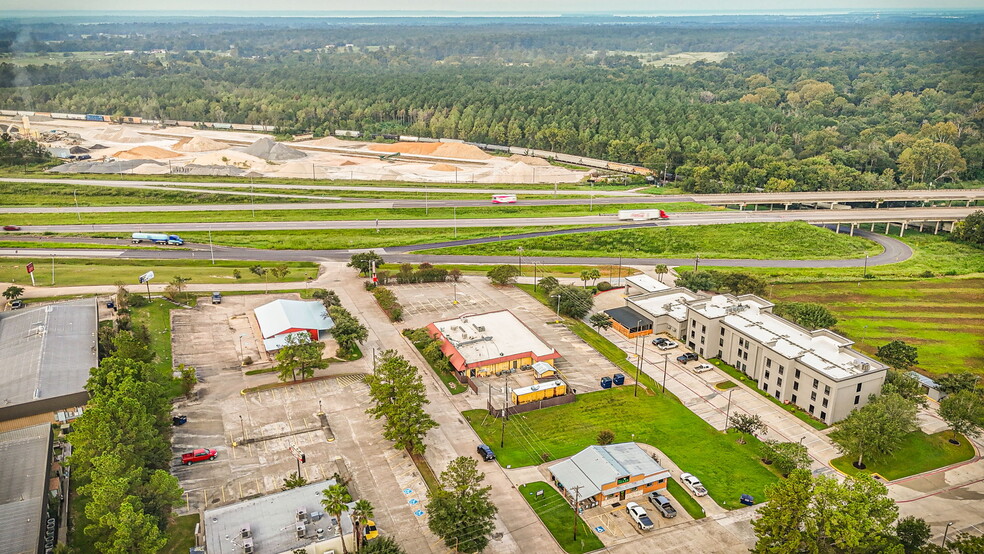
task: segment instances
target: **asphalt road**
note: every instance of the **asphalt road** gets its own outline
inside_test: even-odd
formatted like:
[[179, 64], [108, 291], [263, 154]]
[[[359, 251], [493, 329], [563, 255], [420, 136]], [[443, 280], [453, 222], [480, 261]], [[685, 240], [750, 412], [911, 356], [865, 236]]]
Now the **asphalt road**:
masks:
[[[652, 221], [629, 222], [619, 221], [613, 212], [606, 215], [527, 218], [520, 217], [479, 219], [395, 219], [361, 220], [225, 222], [203, 223], [109, 224], [80, 224], [23, 226], [21, 233], [64, 232], [151, 232], [174, 233], [186, 231], [259, 231], [290, 230], [400, 228], [508, 227], [527, 226], [586, 226], [612, 224], [633, 225], [653, 225]], [[919, 221], [951, 221], [964, 218], [976, 208], [895, 208], [874, 210], [805, 210], [783, 211], [727, 211], [674, 213], [669, 220], [658, 221], [658, 225], [675, 226], [763, 222], [803, 221], [814, 224]]]
[[[71, 258], [97, 257], [127, 259], [207, 259], [263, 261], [347, 261], [353, 253], [363, 250], [263, 250], [217, 246], [210, 250], [207, 245], [192, 245], [195, 249], [173, 250], [161, 248], [142, 248], [126, 250], [100, 249], [0, 249], [0, 257]], [[885, 247], [885, 252], [866, 259], [819, 260], [699, 259], [700, 266], [731, 267], [828, 268], [874, 266], [901, 262], [912, 256], [912, 250], [905, 244], [891, 237], [855, 230], [855, 234], [867, 238]], [[518, 256], [431, 255], [412, 254], [407, 251], [509, 239], [556, 234], [548, 231], [529, 234], [427, 244], [376, 250], [389, 262], [473, 263], [478, 264], [518, 263]], [[694, 258], [636, 258], [613, 255], [606, 257], [524, 257], [524, 263], [553, 264], [602, 265], [620, 263], [627, 265], [650, 265], [662, 263], [673, 266], [694, 265]]]

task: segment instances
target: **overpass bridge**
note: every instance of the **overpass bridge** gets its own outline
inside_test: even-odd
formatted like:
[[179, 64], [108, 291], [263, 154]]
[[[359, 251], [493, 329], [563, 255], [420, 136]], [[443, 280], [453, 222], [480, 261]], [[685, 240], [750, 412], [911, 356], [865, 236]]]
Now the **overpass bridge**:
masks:
[[826, 207], [832, 209], [852, 209], [851, 204], [863, 203], [870, 204], [876, 209], [889, 202], [901, 202], [918, 206], [935, 206], [941, 204], [949, 208], [954, 205], [968, 207], [977, 202], [984, 201], [984, 189], [929, 189], [921, 190], [831, 191], [766, 193], [704, 194], [691, 196], [693, 201], [713, 206], [736, 206], [741, 210], [751, 207], [757, 210], [761, 206], [768, 206], [770, 210], [781, 206], [783, 210], [788, 210], [790, 206], [806, 204], [821, 208]]

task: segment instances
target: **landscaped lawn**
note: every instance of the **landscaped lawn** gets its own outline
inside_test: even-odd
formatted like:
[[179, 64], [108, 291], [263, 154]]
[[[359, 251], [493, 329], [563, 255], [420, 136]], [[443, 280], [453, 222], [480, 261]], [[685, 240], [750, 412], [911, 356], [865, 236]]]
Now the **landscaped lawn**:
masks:
[[[895, 454], [889, 458], [873, 460], [865, 459], [866, 468], [864, 472], [877, 473], [890, 481], [958, 463], [974, 457], [974, 448], [963, 435], [956, 435], [961, 445], [957, 446], [948, 442], [953, 435], [949, 430], [930, 435], [918, 430], [909, 435]], [[853, 465], [854, 457], [839, 457], [831, 461], [833, 466], [845, 473], [852, 475], [860, 473]]]
[[[538, 515], [550, 532], [565, 551], [572, 554], [588, 552], [603, 548], [604, 544], [598, 538], [593, 531], [574, 511], [572, 506], [550, 485], [545, 482], [539, 481], [519, 486], [519, 490], [523, 497]], [[573, 537], [575, 522], [577, 518], [577, 540]], [[535, 496], [537, 491], [544, 491], [540, 497]]]
[[[522, 270], [523, 276], [541, 278], [548, 276], [575, 278], [579, 278], [582, 271], [589, 269], [598, 269], [602, 275], [599, 281], [607, 280], [614, 285], [619, 274], [623, 277], [640, 274], [640, 270], [627, 266], [622, 266], [620, 274], [618, 265], [601, 265], [597, 266], [587, 265], [549, 265], [537, 264], [535, 273], [532, 265], [524, 260]], [[476, 275], [485, 276], [489, 270], [493, 269], [498, 264], [433, 264], [435, 268], [452, 269], [458, 269], [465, 275]], [[399, 270], [400, 264], [384, 264], [378, 268], [395, 272]], [[516, 265], [518, 269], [518, 257]]]
[[919, 349], [919, 363], [917, 368], [933, 374], [971, 372], [984, 374], [984, 279], [929, 278], [917, 281], [864, 280], [859, 283], [824, 283], [775, 286], [773, 296], [774, 301], [797, 301], [822, 303], [839, 318], [835, 329], [856, 341], [856, 348], [873, 356], [879, 347], [899, 338]]
[[196, 524], [199, 522], [199, 514], [189, 514], [182, 516], [176, 517], [171, 523], [166, 530], [168, 540], [166, 545], [163, 549], [159, 551], [159, 554], [184, 554], [188, 552], [190, 548], [195, 547], [195, 538], [194, 533]]
[[509, 241], [433, 249], [422, 252], [437, 254], [514, 255], [518, 247], [522, 247], [525, 255], [533, 256], [608, 257], [621, 253], [637, 258], [660, 258], [691, 257], [698, 254], [703, 258], [797, 259], [863, 258], [865, 254], [875, 255], [883, 251], [882, 247], [866, 239], [840, 234], [802, 222], [782, 223], [751, 223], [627, 229], [558, 235]]
[[671, 477], [667, 482], [667, 491], [678, 506], [684, 510], [695, 519], [700, 519], [706, 516], [701, 505], [685, 490], [683, 486], [678, 483]]
[[[139, 276], [151, 270], [156, 274], [152, 284], [165, 284], [178, 275], [190, 279], [190, 283], [264, 283], [264, 278], [252, 273], [248, 268], [258, 262], [240, 261], [217, 261], [214, 265], [208, 260], [145, 260], [96, 258], [90, 259], [58, 258], [54, 260], [55, 272], [55, 286], [111, 285], [118, 281], [136, 284]], [[0, 282], [9, 282], [21, 285], [30, 284], [31, 280], [25, 269], [25, 265], [29, 260], [21, 258], [0, 258]], [[282, 281], [293, 282], [317, 277], [318, 265], [310, 262], [284, 262], [291, 270]], [[51, 260], [42, 258], [36, 261], [35, 279], [38, 286], [51, 286]], [[277, 266], [281, 262], [264, 262], [259, 264], [268, 269]], [[274, 287], [278, 280], [268, 272], [265, 278]], [[237, 268], [242, 278], [236, 279], [232, 274]]]
[[[157, 356], [154, 364], [160, 377], [164, 379], [170, 379], [172, 374], [171, 330], [170, 319], [170, 311], [174, 309], [182, 309], [160, 298], [154, 300], [148, 305], [143, 307], [131, 309], [132, 322], [146, 325], [150, 332], [150, 348]], [[181, 388], [179, 380], [169, 381], [171, 388], [171, 396], [175, 397], [181, 395]]]
[[[729, 365], [719, 359], [714, 358], [707, 360], [733, 378], [742, 382], [761, 395], [816, 429], [821, 430], [825, 429], [829, 426], [810, 416], [798, 407], [792, 404], [783, 404], [773, 396], [758, 388], [756, 381]], [[717, 387], [726, 389], [731, 387]]]
[[575, 403], [537, 410], [508, 418], [505, 429], [505, 447], [500, 447], [501, 420], [490, 416], [486, 410], [473, 410], [462, 413], [485, 443], [492, 446], [501, 465], [514, 467], [539, 464], [545, 452], [551, 461], [570, 456], [593, 444], [600, 430], [612, 430], [615, 435], [615, 442], [637, 442], [650, 444], [660, 449], [684, 470], [697, 475], [708, 489], [711, 496], [725, 508], [739, 508], [738, 499], [742, 493], [763, 497], [765, 487], [776, 480], [776, 476], [758, 461], [756, 440], [743, 445], [714, 429], [674, 398], [651, 392], [634, 397], [632, 387], [618, 387], [613, 389], [578, 395]]
[[716, 383], [715, 386], [718, 390], [727, 390], [733, 388], [738, 385], [732, 381], [721, 381], [723, 382]]

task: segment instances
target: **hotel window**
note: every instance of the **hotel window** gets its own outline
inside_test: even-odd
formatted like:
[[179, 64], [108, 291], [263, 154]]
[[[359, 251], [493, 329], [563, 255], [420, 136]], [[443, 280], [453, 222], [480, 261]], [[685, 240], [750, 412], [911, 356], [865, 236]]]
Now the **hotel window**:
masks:
[[692, 320], [692, 327], [696, 327], [697, 323], [696, 320]]
[[791, 402], [795, 404], [797, 400], [797, 396], [795, 394], [791, 396]]
[[694, 338], [695, 336], [695, 331], [691, 331], [691, 335], [690, 333], [691, 338]]
[[826, 418], [826, 414], [823, 410], [822, 412], [821, 410], [820, 417], [821, 420], [825, 420]]
[[771, 378], [770, 377], [770, 373], [767, 369], [764, 374], [764, 378], [767, 379]]
[[725, 330], [722, 326], [720, 329], [720, 334], [723, 336], [725, 334]]
[[766, 367], [767, 367], [771, 368], [772, 364], [772, 360], [768, 358], [766, 358]]
[[808, 410], [810, 414], [813, 414], [815, 410], [814, 405], [810, 405]]
[[701, 344], [704, 344], [705, 342], [705, 337], [703, 336], [701, 336], [700, 341]]
[[706, 333], [706, 325], [702, 325], [702, 333]]
[[768, 383], [764, 383], [762, 386], [762, 390], [767, 392], [769, 388]]
[[826, 408], [827, 406], [828, 408], [828, 399], [826, 398], [825, 397], [822, 401], [822, 407]]
[[854, 401], [854, 405], [858, 405], [860, 403], [860, 399], [861, 399], [860, 395], [859, 395], [855, 397]]
[[746, 350], [743, 355], [743, 359], [746, 360], [748, 359], [748, 353]]
[[774, 394], [776, 399], [779, 400], [781, 395], [779, 390], [777, 390]]
[[778, 371], [779, 374], [782, 375], [784, 374], [784, 366], [780, 365]]
[[811, 400], [816, 400], [816, 396], [817, 397], [815, 390], [814, 392], [811, 392]]
[[800, 370], [796, 369], [798, 370], [795, 370], [795, 377], [798, 378], [800, 377]]
[[856, 388], [856, 392], [861, 392], [862, 388], [862, 385], [863, 384], [859, 383]]
[[798, 390], [799, 386], [798, 385], [798, 381], [794, 381], [793, 386], [793, 390]]
[[818, 388], [819, 382], [817, 379], [814, 379], [813, 382], [813, 388], [816, 389]]
[[722, 338], [720, 339], [719, 340], [719, 346], [723, 347], [724, 345], [724, 339]]
[[824, 391], [824, 395], [829, 395], [830, 391], [830, 387], [827, 385], [825, 385]]
[[782, 378], [777, 378], [777, 386], [782, 386]]

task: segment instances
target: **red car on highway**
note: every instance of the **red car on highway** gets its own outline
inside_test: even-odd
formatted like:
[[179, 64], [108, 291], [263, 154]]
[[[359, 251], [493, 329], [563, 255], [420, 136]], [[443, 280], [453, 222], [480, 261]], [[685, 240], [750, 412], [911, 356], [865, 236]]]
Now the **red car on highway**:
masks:
[[182, 454], [182, 464], [189, 465], [196, 462], [208, 460], [214, 460], [217, 455], [217, 451], [213, 449], [201, 448], [188, 453]]
[[7, 225], [3, 226], [3, 231], [17, 231], [21, 229], [19, 226], [11, 225]]

